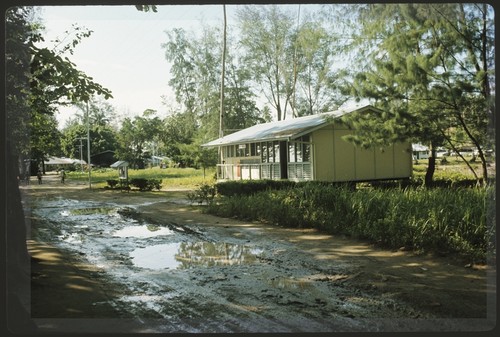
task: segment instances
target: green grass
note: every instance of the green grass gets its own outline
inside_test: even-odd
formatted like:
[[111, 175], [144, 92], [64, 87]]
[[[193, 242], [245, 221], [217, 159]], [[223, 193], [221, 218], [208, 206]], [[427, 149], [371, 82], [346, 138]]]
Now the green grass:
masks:
[[[129, 169], [128, 171], [129, 179], [137, 178], [154, 179], [162, 179], [162, 188], [196, 188], [203, 184], [211, 183], [215, 182], [214, 176], [215, 172], [215, 168], [206, 169], [205, 176], [202, 169], [186, 168], [170, 168], [162, 169], [155, 167], [156, 168], [139, 169]], [[92, 184], [97, 188], [102, 188], [107, 185], [106, 181], [114, 179], [118, 181], [118, 173], [117, 169], [105, 168], [92, 170], [91, 175]], [[75, 171], [67, 174], [67, 180], [88, 181], [88, 172]]]
[[283, 190], [271, 190], [258, 192], [252, 195], [240, 195], [222, 198], [206, 207], [208, 212], [225, 217], [237, 217], [248, 220], [254, 220], [291, 227], [317, 228], [325, 232], [348, 235], [356, 238], [365, 239], [385, 247], [395, 249], [406, 247], [418, 251], [459, 255], [477, 261], [484, 261], [494, 234], [494, 222], [491, 216], [487, 216], [491, 210], [490, 201], [494, 195], [494, 187], [482, 188], [424, 188], [360, 189], [356, 190], [315, 184], [306, 184]]
[[[437, 181], [442, 180], [460, 180], [475, 179], [473, 174], [461, 158], [453, 156], [446, 157], [446, 162], [442, 162], [442, 158], [436, 158], [436, 168], [434, 174], [433, 179]], [[426, 173], [428, 161], [427, 159], [420, 159], [417, 164], [413, 163], [413, 178], [423, 180]], [[466, 159], [479, 177], [482, 173], [481, 161], [478, 159], [474, 162], [470, 162], [472, 157], [467, 155]], [[492, 163], [495, 158], [487, 158], [487, 163]], [[490, 172], [490, 178], [495, 177], [495, 172]]]

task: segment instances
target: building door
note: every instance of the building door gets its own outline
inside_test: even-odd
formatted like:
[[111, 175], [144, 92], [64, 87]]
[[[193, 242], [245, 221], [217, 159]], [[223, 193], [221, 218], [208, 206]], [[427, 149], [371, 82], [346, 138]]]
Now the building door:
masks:
[[281, 179], [288, 179], [288, 145], [286, 141], [280, 141], [279, 146], [280, 169], [280, 175]]

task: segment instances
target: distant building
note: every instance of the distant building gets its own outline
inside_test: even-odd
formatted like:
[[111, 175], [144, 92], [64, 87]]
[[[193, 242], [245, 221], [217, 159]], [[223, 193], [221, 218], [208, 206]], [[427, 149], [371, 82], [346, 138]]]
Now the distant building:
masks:
[[419, 144], [412, 144], [412, 148], [413, 158], [414, 160], [425, 159], [429, 158], [429, 148], [426, 146]]
[[62, 157], [49, 156], [44, 162], [45, 168], [47, 171], [58, 170], [62, 168], [66, 169], [67, 170], [73, 167], [83, 165], [81, 164], [86, 165], [86, 162], [82, 160]]
[[379, 110], [370, 105], [359, 108], [343, 109], [327, 113], [267, 123], [259, 124], [201, 145], [205, 147], [222, 147], [222, 161], [217, 166], [217, 180], [264, 179], [287, 179], [297, 181], [315, 180], [336, 182], [381, 180], [409, 178], [412, 174], [412, 148], [410, 142], [398, 142], [384, 148], [363, 149], [348, 142], [342, 137], [356, 132], [341, 122], [340, 117], [354, 113], [362, 113]]
[[116, 159], [114, 155], [115, 152], [111, 150], [107, 150], [93, 155], [91, 155], [91, 161], [92, 165], [94, 165], [98, 167], [108, 167], [115, 162], [116, 162]]

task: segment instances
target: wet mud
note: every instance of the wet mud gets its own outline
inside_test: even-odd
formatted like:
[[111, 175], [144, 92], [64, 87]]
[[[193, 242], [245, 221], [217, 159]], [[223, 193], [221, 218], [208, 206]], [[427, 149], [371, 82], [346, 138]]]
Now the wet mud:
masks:
[[[90, 325], [83, 329], [119, 332], [268, 332], [400, 331], [486, 331], [493, 325], [488, 297], [493, 294], [487, 284], [488, 271], [484, 269], [469, 269], [443, 261], [415, 256], [405, 252], [390, 252], [377, 249], [367, 244], [303, 229], [290, 229], [209, 216], [179, 199], [167, 198], [133, 200], [121, 194], [96, 197], [100, 192], [79, 195], [55, 194], [45, 198], [33, 193], [29, 199], [29, 213], [32, 220], [31, 240], [54, 246], [78, 261], [94, 266], [96, 278], [105, 292], [108, 286], [114, 290], [105, 301], [92, 303], [92, 308], [112, 307], [117, 316], [100, 317], [104, 319], [125, 319], [124, 324]], [[458, 309], [450, 298], [460, 295], [466, 308]], [[57, 327], [65, 331], [76, 329], [75, 325], [58, 321]], [[40, 312], [32, 312], [42, 318], [40, 326], [52, 326]]]

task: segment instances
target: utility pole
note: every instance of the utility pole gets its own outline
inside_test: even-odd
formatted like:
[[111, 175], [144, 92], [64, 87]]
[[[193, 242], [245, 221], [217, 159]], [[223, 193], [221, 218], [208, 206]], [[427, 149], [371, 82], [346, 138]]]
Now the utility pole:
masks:
[[[293, 70], [294, 74], [293, 81], [293, 95], [291, 107], [292, 107], [292, 114], [293, 118], [297, 117], [296, 106], [296, 93], [297, 71], [297, 39], [296, 37], [294, 49], [293, 64]], [[297, 26], [297, 38], [299, 33], [300, 25], [300, 4], [298, 5]]]
[[90, 134], [89, 115], [89, 104], [87, 99], [86, 106], [86, 114], [87, 134], [87, 149], [88, 165], [89, 189], [91, 189], [91, 168], [90, 149]]
[[82, 149], [83, 151], [83, 145], [82, 140], [86, 139], [88, 138], [81, 137], [76, 139], [80, 141], [79, 149], [80, 153], [80, 163], [82, 174], [83, 172], [83, 154]]
[[[226, 47], [227, 24], [226, 9], [225, 3], [223, 6], [224, 25], [223, 34], [223, 39], [222, 62], [221, 80], [220, 99], [220, 109], [219, 132], [219, 138], [223, 137], [223, 128], [224, 122], [223, 124], [224, 114], [224, 91], [225, 69]], [[219, 145], [219, 157], [222, 164], [222, 149]]]

